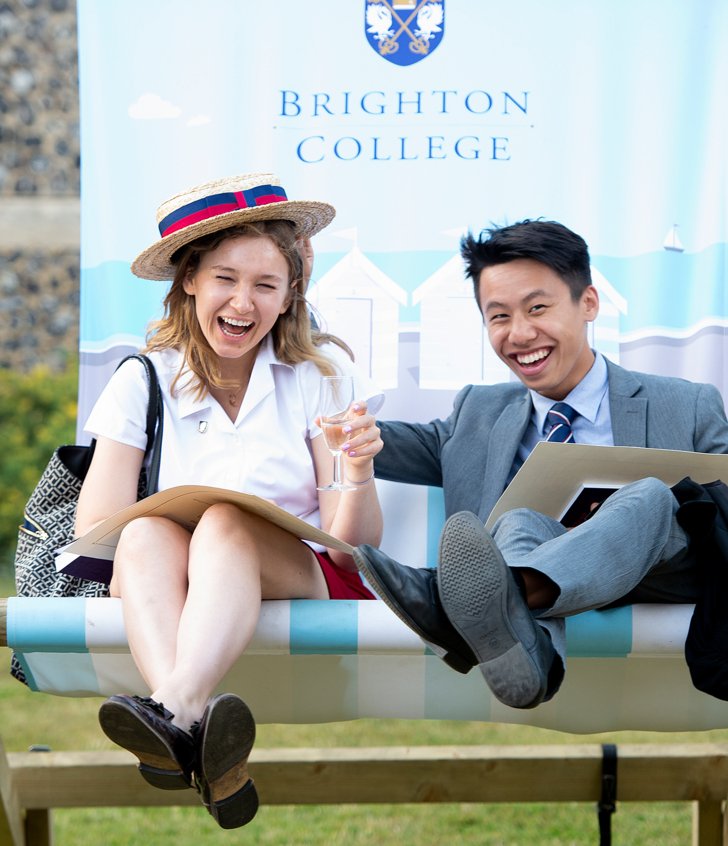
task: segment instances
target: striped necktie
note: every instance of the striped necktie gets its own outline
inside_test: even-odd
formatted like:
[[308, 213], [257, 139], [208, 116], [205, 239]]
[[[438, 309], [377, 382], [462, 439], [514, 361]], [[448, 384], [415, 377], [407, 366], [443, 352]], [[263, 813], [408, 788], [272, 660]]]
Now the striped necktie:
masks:
[[570, 443], [574, 443], [574, 436], [571, 424], [579, 414], [569, 405], [562, 402], [556, 402], [547, 413], [546, 424], [547, 435], [546, 440], [551, 442]]

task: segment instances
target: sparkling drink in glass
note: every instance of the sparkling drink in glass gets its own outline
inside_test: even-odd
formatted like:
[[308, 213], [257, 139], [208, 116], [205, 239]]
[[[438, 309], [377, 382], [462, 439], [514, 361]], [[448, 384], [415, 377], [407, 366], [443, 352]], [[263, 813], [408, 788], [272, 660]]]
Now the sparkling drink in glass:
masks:
[[334, 459], [334, 471], [332, 484], [324, 486], [319, 486], [317, 490], [353, 490], [354, 488], [343, 481], [341, 471], [341, 448], [346, 441], [348, 436], [343, 430], [350, 419], [350, 407], [354, 399], [354, 387], [353, 378], [349, 376], [322, 377], [320, 386], [319, 409], [320, 421], [326, 444]]

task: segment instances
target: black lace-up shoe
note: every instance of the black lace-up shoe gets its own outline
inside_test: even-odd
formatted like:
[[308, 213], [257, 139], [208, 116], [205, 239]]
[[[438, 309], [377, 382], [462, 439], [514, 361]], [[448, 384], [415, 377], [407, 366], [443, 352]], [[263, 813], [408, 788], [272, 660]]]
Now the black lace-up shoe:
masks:
[[136, 755], [139, 760], [139, 770], [146, 781], [158, 788], [170, 790], [190, 788], [195, 751], [192, 735], [171, 723], [173, 716], [162, 704], [148, 698], [115, 694], [100, 706], [99, 721], [103, 732], [115, 743]]
[[191, 727], [196, 747], [196, 759], [194, 773], [196, 787], [200, 793], [203, 803], [221, 828], [230, 829], [242, 827], [253, 819], [258, 809], [259, 802], [256, 788], [248, 773], [247, 762], [255, 740], [255, 724], [252, 714], [243, 700], [232, 694], [221, 694], [210, 699], [200, 722]]

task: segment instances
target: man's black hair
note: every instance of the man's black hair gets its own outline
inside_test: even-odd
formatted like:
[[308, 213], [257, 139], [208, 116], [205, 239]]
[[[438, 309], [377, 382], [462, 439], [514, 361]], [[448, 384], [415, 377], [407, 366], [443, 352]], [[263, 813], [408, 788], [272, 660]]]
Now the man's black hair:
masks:
[[586, 288], [592, 284], [588, 248], [584, 239], [563, 225], [553, 221], [531, 220], [526, 219], [511, 225], [484, 229], [477, 238], [470, 233], [463, 237], [460, 244], [461, 253], [466, 265], [466, 274], [473, 282], [476, 301], [480, 308], [479, 284], [482, 271], [489, 267], [520, 259], [530, 259], [550, 267], [569, 287], [572, 299], [578, 301]]

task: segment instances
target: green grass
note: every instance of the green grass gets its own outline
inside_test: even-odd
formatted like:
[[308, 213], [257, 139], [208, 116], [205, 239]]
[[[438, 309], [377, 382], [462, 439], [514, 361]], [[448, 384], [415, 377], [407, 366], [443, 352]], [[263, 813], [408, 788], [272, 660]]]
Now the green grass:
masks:
[[[253, 823], [241, 830], [230, 832], [221, 831], [201, 808], [54, 810], [55, 846], [110, 846], [184, 844], [208, 845], [242, 843], [254, 846], [306, 846], [311, 843], [338, 846], [440, 846], [444, 843], [486, 846], [591, 846], [599, 841], [596, 816], [593, 804], [566, 803], [562, 804], [471, 805], [467, 804], [262, 807]], [[620, 732], [601, 735], [572, 735], [537, 728], [473, 722], [364, 720], [320, 725], [259, 725], [258, 747], [502, 744], [522, 744], [690, 742], [728, 742], [728, 731], [681, 733]], [[7, 751], [23, 751], [33, 744], [45, 744], [56, 750], [98, 750], [114, 748], [98, 727], [96, 716], [100, 700], [66, 698], [32, 693], [8, 676], [9, 650], [0, 648], [0, 708], [3, 742]], [[614, 843], [622, 845], [686, 846], [691, 843], [691, 806], [687, 803], [622, 803], [613, 820]], [[12, 584], [0, 578], [0, 597], [12, 594]]]

